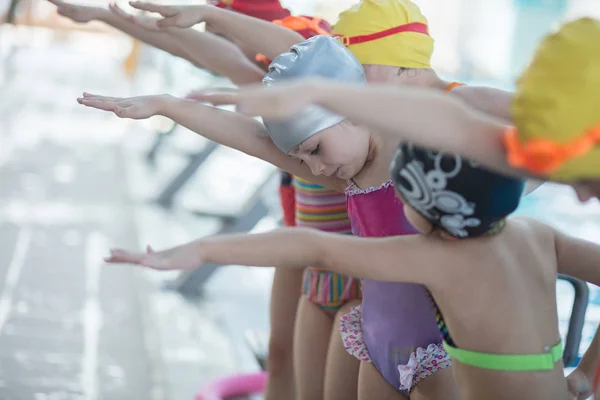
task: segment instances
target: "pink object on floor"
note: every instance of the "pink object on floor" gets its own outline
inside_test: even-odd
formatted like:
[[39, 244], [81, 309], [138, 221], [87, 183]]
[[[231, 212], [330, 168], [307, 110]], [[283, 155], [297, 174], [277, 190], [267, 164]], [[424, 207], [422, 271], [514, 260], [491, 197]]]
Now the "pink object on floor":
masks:
[[268, 375], [265, 371], [251, 374], [243, 374], [227, 377], [217, 379], [208, 384], [204, 390], [196, 396], [196, 400], [224, 400], [228, 398], [246, 395], [257, 394], [263, 393], [266, 385]]

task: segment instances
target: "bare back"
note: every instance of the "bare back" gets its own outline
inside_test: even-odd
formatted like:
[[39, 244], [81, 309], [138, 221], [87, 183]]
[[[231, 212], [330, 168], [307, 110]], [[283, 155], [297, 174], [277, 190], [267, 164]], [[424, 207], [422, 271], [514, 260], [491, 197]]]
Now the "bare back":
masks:
[[[458, 348], [487, 354], [544, 354], [560, 340], [556, 307], [556, 285], [557, 265], [553, 229], [539, 222], [526, 219], [514, 218], [508, 220], [504, 230], [494, 236], [454, 242], [448, 247], [459, 253], [459, 260], [464, 260], [462, 267], [450, 270], [457, 271], [444, 286], [430, 289], [444, 316], [449, 330]], [[455, 376], [466, 400], [477, 399], [511, 400], [516, 399], [539, 400], [568, 399], [562, 361], [558, 361], [552, 371], [529, 372], [508, 372], [480, 369], [454, 361]]]

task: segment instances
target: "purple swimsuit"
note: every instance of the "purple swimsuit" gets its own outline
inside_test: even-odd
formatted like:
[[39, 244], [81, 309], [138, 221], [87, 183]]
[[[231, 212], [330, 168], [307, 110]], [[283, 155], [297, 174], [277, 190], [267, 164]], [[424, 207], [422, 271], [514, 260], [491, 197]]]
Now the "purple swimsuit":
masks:
[[[419, 381], [450, 365], [450, 359], [441, 346], [441, 337], [426, 289], [421, 285], [405, 283], [392, 283], [367, 280], [362, 280], [363, 296], [362, 306], [355, 307], [349, 314], [343, 317], [341, 330], [346, 348], [351, 354], [364, 361], [371, 361], [389, 383], [403, 393], [408, 394]], [[351, 219], [353, 235], [363, 237], [378, 237], [411, 234], [417, 233], [404, 216], [402, 204], [396, 195], [391, 180], [377, 188], [361, 189], [351, 182], [346, 191], [348, 213]], [[402, 257], [397, 262], [402, 263]]]

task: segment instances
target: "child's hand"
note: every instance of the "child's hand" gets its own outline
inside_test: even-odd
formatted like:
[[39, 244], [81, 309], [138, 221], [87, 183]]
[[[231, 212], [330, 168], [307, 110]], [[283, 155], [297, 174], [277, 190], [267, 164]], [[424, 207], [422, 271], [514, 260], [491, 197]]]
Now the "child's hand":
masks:
[[127, 20], [132, 23], [145, 29], [153, 31], [160, 31], [160, 28], [157, 24], [157, 22], [162, 19], [156, 17], [152, 17], [139, 15], [140, 16], [133, 15], [128, 13], [120, 7], [115, 3], [109, 3], [109, 10], [114, 14], [122, 18]]
[[568, 375], [567, 380], [569, 395], [571, 400], [585, 400], [589, 398], [592, 394], [592, 385], [591, 381], [588, 377], [583, 371], [578, 368], [576, 368], [572, 373]]
[[206, 17], [205, 12], [206, 8], [203, 6], [173, 6], [159, 5], [151, 3], [139, 1], [131, 1], [130, 5], [135, 8], [140, 10], [157, 13], [164, 17], [164, 18], [157, 21], [157, 26], [160, 28], [167, 28], [171, 27], [176, 28], [189, 28], [204, 21]]
[[99, 18], [100, 14], [105, 11], [103, 9], [98, 7], [94, 7], [72, 4], [67, 3], [61, 0], [47, 0], [53, 4], [57, 7], [57, 13], [62, 16], [70, 19], [75, 22], [80, 23], [86, 23]]
[[312, 83], [307, 82], [296, 82], [298, 83], [284, 84], [270, 87], [256, 86], [252, 87], [248, 86], [243, 89], [236, 91], [213, 90], [199, 91], [194, 92], [188, 95], [188, 98], [198, 101], [202, 101], [216, 105], [235, 105], [238, 112], [251, 116], [261, 116], [268, 119], [275, 120], [285, 120], [300, 114], [305, 108], [313, 103], [315, 99], [315, 94]]
[[162, 270], [191, 270], [200, 266], [204, 262], [202, 248], [199, 241], [195, 241], [187, 244], [176, 247], [159, 252], [155, 252], [148, 246], [145, 253], [139, 253], [131, 252], [121, 249], [111, 249], [110, 255], [103, 260], [108, 263], [121, 263], [134, 264], [153, 269]]
[[126, 98], [108, 97], [84, 93], [83, 96], [77, 99], [80, 104], [89, 107], [112, 112], [120, 118], [139, 119], [145, 119], [155, 115], [159, 114], [164, 110], [170, 96], [166, 95], [141, 96], [139, 97]]

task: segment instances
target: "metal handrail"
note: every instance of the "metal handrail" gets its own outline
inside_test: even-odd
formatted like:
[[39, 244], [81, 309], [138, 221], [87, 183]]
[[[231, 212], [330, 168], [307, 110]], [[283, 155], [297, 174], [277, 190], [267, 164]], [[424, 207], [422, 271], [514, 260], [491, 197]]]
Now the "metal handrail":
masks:
[[572, 285], [574, 289], [574, 301], [566, 339], [564, 345], [563, 362], [565, 367], [574, 367], [578, 361], [583, 328], [585, 323], [585, 318], [589, 300], [589, 289], [587, 283], [579, 279], [567, 275], [559, 274], [558, 279], [565, 281]]

